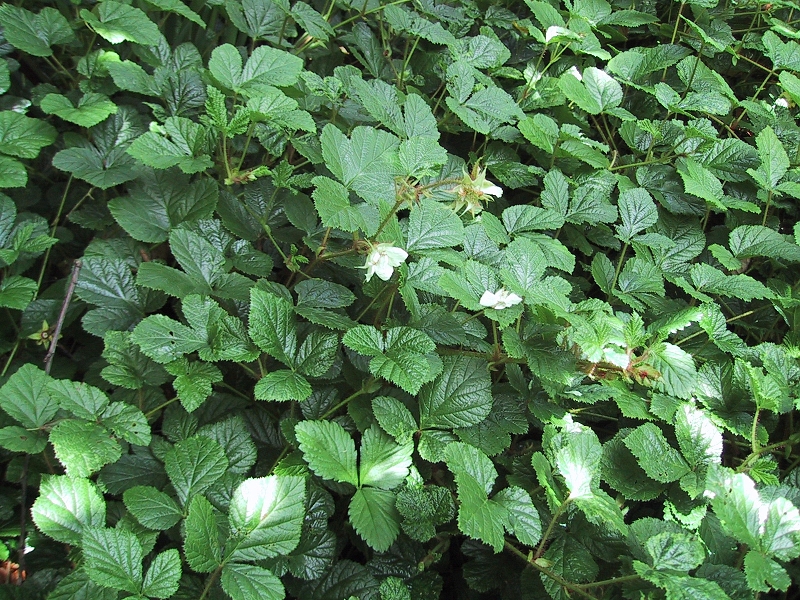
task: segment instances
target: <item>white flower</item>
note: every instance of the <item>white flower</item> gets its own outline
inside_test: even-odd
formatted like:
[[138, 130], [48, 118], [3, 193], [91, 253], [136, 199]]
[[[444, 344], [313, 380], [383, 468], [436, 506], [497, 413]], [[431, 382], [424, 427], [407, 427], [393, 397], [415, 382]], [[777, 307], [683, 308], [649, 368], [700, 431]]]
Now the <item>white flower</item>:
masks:
[[501, 287], [497, 292], [485, 291], [479, 301], [481, 306], [497, 310], [501, 310], [518, 304], [522, 301], [521, 297]]
[[458, 196], [451, 206], [455, 211], [468, 212], [474, 216], [483, 210], [483, 200], [489, 200], [488, 196], [501, 197], [503, 193], [503, 189], [486, 179], [486, 170], [481, 168], [476, 164], [471, 174], [465, 172], [462, 182], [450, 191]]
[[780, 106], [784, 108], [789, 108], [789, 103], [787, 99], [783, 97], [779, 97], [774, 103], [776, 106]]
[[384, 281], [388, 281], [392, 276], [394, 268], [399, 266], [405, 261], [408, 256], [407, 252], [388, 243], [375, 244], [367, 257], [366, 262], [363, 268], [367, 269], [366, 276], [366, 281], [369, 282], [373, 274], [375, 274]]

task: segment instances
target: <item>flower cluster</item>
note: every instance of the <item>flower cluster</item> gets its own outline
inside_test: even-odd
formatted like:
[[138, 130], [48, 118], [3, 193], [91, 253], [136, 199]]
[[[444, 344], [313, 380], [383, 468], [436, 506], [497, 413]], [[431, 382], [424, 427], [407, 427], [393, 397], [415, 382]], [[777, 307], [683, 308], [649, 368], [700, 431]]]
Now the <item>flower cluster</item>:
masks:
[[366, 280], [368, 283], [374, 274], [384, 281], [388, 281], [392, 276], [394, 268], [398, 267], [405, 261], [408, 256], [407, 252], [388, 243], [372, 244], [372, 248], [367, 257], [364, 267], [366, 270]]

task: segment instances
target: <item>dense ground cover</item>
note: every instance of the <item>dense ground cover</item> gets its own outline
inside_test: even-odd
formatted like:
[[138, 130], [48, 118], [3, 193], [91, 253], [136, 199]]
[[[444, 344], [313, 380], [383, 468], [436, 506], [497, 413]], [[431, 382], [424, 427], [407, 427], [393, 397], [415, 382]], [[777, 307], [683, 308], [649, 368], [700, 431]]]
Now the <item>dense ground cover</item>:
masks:
[[5, 481], [0, 491], [0, 560], [21, 586], [0, 586], [0, 596], [57, 600], [118, 598], [253, 599], [617, 598], [740, 599], [795, 597], [800, 549], [800, 475], [794, 414], [798, 402], [800, 130], [795, 119], [800, 101], [800, 7], [791, 2], [607, 0], [492, 2], [416, 0], [132, 0], [24, 0], [0, 5], [0, 189], [0, 453]]

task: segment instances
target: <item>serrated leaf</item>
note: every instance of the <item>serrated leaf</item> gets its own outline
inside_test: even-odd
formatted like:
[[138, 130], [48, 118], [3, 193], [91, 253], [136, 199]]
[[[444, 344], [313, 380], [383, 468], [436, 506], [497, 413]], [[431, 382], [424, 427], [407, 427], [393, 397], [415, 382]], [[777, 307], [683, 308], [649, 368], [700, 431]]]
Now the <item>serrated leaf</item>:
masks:
[[164, 551], [155, 556], [150, 565], [145, 575], [142, 588], [142, 594], [149, 597], [160, 598], [168, 598], [174, 594], [178, 589], [181, 576], [181, 559], [177, 549], [173, 548]]
[[176, 491], [179, 501], [184, 505], [196, 494], [201, 493], [217, 481], [227, 471], [228, 461], [224, 451], [220, 444], [206, 437], [196, 436], [180, 441], [167, 451], [164, 460], [164, 465], [166, 472]]
[[582, 109], [591, 114], [597, 114], [619, 106], [623, 96], [622, 89], [619, 83], [604, 71], [593, 67], [589, 67], [584, 70], [581, 81], [569, 70], [559, 80], [559, 87], [569, 100], [576, 103]]
[[321, 279], [307, 279], [300, 282], [294, 287], [294, 291], [298, 294], [297, 306], [305, 306], [317, 308], [344, 308], [351, 305], [355, 301], [356, 297], [349, 289], [337, 283]]
[[85, 9], [80, 10], [80, 17], [85, 20], [92, 30], [112, 44], [118, 44], [124, 41], [128, 41], [147, 46], [157, 46], [162, 38], [158, 28], [147, 16], [145, 12], [140, 9], [111, 0], [104, 0], [95, 7], [96, 13]]
[[776, 231], [763, 226], [755, 225], [742, 225], [731, 231], [729, 240], [731, 253], [738, 259], [760, 256], [764, 256], [778, 260], [794, 262], [800, 262], [800, 245], [790, 242], [787, 238]]
[[32, 159], [37, 157], [42, 148], [51, 144], [56, 140], [57, 132], [53, 126], [42, 120], [30, 118], [14, 111], [0, 111], [0, 153], [22, 158]]
[[372, 235], [378, 229], [380, 218], [378, 210], [373, 206], [366, 204], [351, 205], [347, 188], [335, 181], [323, 176], [316, 176], [313, 181], [316, 188], [312, 194], [317, 212], [324, 225], [350, 232], [361, 230], [367, 235]]
[[[737, 298], [747, 301], [772, 297], [772, 291], [759, 281], [747, 275], [741, 274], [727, 276], [721, 271], [706, 263], [694, 263], [690, 270], [691, 281], [700, 293], [707, 294], [715, 294]], [[710, 301], [707, 295], [701, 300]]]
[[443, 370], [434, 382], [425, 385], [419, 394], [420, 404], [420, 428], [441, 428], [464, 427], [478, 423], [487, 417], [492, 407], [490, 388], [491, 383], [485, 362], [479, 359], [460, 356], [445, 356], [443, 360]]
[[359, 471], [359, 482], [361, 486], [372, 486], [387, 490], [394, 489], [402, 483], [408, 474], [413, 448], [413, 443], [409, 438], [403, 443], [396, 442], [377, 427], [373, 426], [364, 432], [361, 443]]
[[624, 243], [629, 243], [634, 236], [657, 222], [658, 216], [656, 205], [649, 193], [643, 188], [634, 188], [620, 193], [618, 201], [618, 207], [622, 223], [617, 228], [617, 235]]
[[681, 456], [667, 441], [660, 429], [652, 423], [645, 423], [632, 431], [624, 439], [624, 444], [638, 460], [639, 464], [649, 477], [659, 482], [666, 483], [678, 480], [690, 471], [689, 467]]
[[709, 580], [671, 572], [663, 572], [653, 569], [638, 561], [633, 561], [634, 569], [643, 579], [652, 583], [666, 591], [666, 597], [670, 600], [725, 600], [730, 598], [717, 583]]
[[382, 335], [376, 328], [365, 325], [358, 325], [345, 333], [342, 341], [348, 348], [367, 356], [377, 356], [383, 353], [384, 349], [384, 341]]
[[214, 509], [210, 503], [204, 496], [197, 494], [192, 499], [189, 505], [185, 523], [184, 554], [188, 564], [194, 571], [202, 573], [211, 572], [221, 564], [222, 558], [222, 542]]
[[415, 420], [408, 408], [397, 399], [385, 396], [380, 396], [372, 399], [372, 409], [376, 419], [383, 430], [395, 438], [399, 438], [417, 430], [417, 425]]
[[196, 13], [179, 0], [145, 0], [150, 4], [162, 10], [172, 12], [180, 15], [200, 26], [201, 28], [205, 29], [206, 25], [202, 18]]
[[46, 95], [42, 100], [40, 107], [47, 114], [54, 114], [65, 120], [83, 127], [91, 127], [105, 120], [108, 116], [117, 112], [117, 106], [103, 94], [89, 93], [83, 94], [76, 107], [70, 99], [63, 95], [51, 93]]
[[597, 485], [602, 450], [596, 435], [590, 430], [585, 430], [578, 433], [572, 434], [568, 443], [557, 452], [555, 462], [559, 472], [564, 478], [570, 492], [569, 499], [590, 498], [593, 494], [593, 490]]
[[177, 523], [183, 516], [181, 510], [172, 498], [166, 494], [151, 486], [136, 486], [125, 491], [123, 496], [126, 507], [142, 525], [157, 531], [169, 529]]
[[47, 596], [48, 600], [116, 600], [119, 594], [117, 590], [102, 587], [94, 583], [83, 568], [78, 568], [61, 579], [55, 589]]
[[92, 527], [86, 529], [83, 533], [81, 544], [87, 572], [92, 580], [99, 585], [136, 594], [140, 592], [143, 581], [142, 566], [143, 552], [141, 544], [133, 532], [121, 529], [111, 529], [100, 527]]
[[662, 342], [650, 348], [651, 358], [650, 363], [660, 375], [654, 382], [656, 388], [679, 398], [689, 398], [694, 393], [697, 379], [697, 373], [692, 356], [677, 346], [666, 342]]
[[230, 561], [251, 561], [262, 560], [291, 552], [299, 543], [305, 508], [306, 481], [304, 477], [296, 476], [273, 476], [247, 479], [236, 489], [231, 500], [229, 519], [231, 531], [231, 537], [226, 545], [226, 556]]
[[73, 545], [79, 545], [84, 531], [89, 528], [102, 526], [105, 522], [106, 514], [106, 507], [104, 499], [94, 483], [86, 479], [63, 476], [45, 476], [42, 481], [38, 496], [31, 509], [31, 514], [36, 525], [42, 532], [58, 541]]
[[312, 377], [321, 377], [333, 366], [339, 345], [339, 334], [317, 330], [311, 332], [299, 347], [295, 361], [297, 370], [307, 376]]
[[13, 374], [0, 389], [0, 408], [24, 426], [31, 429], [36, 429], [42, 426], [53, 418], [58, 410], [58, 403], [50, 394], [48, 388], [49, 376], [32, 364], [26, 363]]
[[464, 229], [461, 220], [454, 212], [438, 202], [428, 199], [424, 199], [410, 212], [407, 236], [407, 249], [410, 253], [430, 249], [451, 247], [463, 243], [464, 239]]
[[500, 491], [492, 499], [508, 511], [508, 519], [507, 530], [526, 546], [534, 547], [540, 541], [542, 534], [542, 528], [539, 514], [532, 502], [529, 493], [519, 487], [511, 486]]
[[309, 382], [300, 374], [290, 370], [283, 369], [268, 373], [261, 378], [255, 386], [254, 393], [256, 399], [270, 401], [285, 401], [289, 400], [302, 401], [307, 399], [312, 394], [312, 388]]
[[252, 288], [250, 294], [250, 307], [249, 330], [250, 337], [263, 351], [268, 353], [287, 365], [292, 365], [297, 346], [297, 338], [294, 320], [294, 312], [291, 303], [277, 296], [256, 288]]
[[687, 572], [699, 566], [705, 560], [705, 550], [701, 541], [688, 533], [663, 532], [648, 539], [645, 543], [645, 549], [650, 556], [653, 568], [660, 570], [665, 570], [669, 569]]
[[164, 364], [174, 361], [205, 346], [205, 341], [192, 329], [164, 315], [151, 315], [138, 324], [131, 334], [131, 340], [139, 346], [144, 354], [155, 361]]
[[237, 93], [241, 93], [248, 97], [256, 96], [263, 90], [275, 86], [289, 86], [296, 82], [302, 68], [302, 59], [286, 52], [266, 45], [255, 48], [246, 62], [242, 67], [242, 56], [236, 48], [228, 43], [215, 48], [209, 61], [209, 71], [224, 86]]
[[788, 156], [781, 142], [771, 127], [767, 126], [756, 135], [756, 144], [761, 165], [756, 169], [748, 169], [748, 172], [760, 186], [769, 191], [773, 190], [786, 173], [790, 165]]
[[35, 56], [50, 56], [54, 53], [50, 47], [54, 44], [63, 44], [74, 40], [74, 34], [67, 19], [54, 7], [45, 7], [37, 14], [11, 4], [5, 4], [0, 9], [0, 23], [3, 27], [5, 39], [15, 47], [28, 54]]
[[384, 552], [389, 549], [399, 533], [400, 516], [395, 506], [395, 498], [393, 493], [389, 491], [375, 488], [360, 488], [356, 492], [350, 502], [348, 513], [349, 520], [358, 534], [370, 547], [379, 552]]
[[699, 465], [720, 464], [723, 448], [722, 433], [704, 411], [690, 404], [684, 404], [677, 412], [676, 417], [675, 432], [680, 449], [690, 466], [695, 467]]
[[281, 600], [286, 597], [284, 587], [280, 579], [267, 569], [253, 565], [234, 563], [228, 563], [223, 568], [220, 580], [223, 590], [234, 600]]
[[50, 432], [49, 440], [53, 445], [56, 456], [64, 466], [68, 475], [72, 477], [87, 477], [100, 469], [105, 465], [114, 462], [119, 459], [122, 454], [122, 450], [118, 442], [112, 438], [105, 428], [95, 423], [74, 419], [65, 419], [56, 424]]
[[356, 453], [354, 441], [340, 424], [330, 421], [304, 421], [296, 424], [295, 431], [304, 458], [314, 472], [322, 478], [358, 485], [358, 472], [356, 466]]

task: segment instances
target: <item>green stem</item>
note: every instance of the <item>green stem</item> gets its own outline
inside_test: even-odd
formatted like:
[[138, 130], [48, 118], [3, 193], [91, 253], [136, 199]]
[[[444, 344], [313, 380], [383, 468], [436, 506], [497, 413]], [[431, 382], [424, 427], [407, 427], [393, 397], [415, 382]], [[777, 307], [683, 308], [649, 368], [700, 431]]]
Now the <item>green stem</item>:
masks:
[[560, 517], [565, 511], [571, 501], [568, 497], [559, 507], [551, 519], [546, 530], [543, 535], [539, 545], [534, 555], [534, 559], [540, 558], [544, 551], [545, 545], [553, 530], [557, 524]]
[[324, 413], [320, 418], [320, 420], [324, 420], [346, 405], [354, 399], [361, 395], [367, 393], [365, 387], [375, 381], [371, 376], [365, 383], [363, 387], [352, 394], [346, 398]]
[[617, 284], [618, 278], [622, 268], [622, 265], [624, 261], [628, 246], [626, 242], [622, 249], [616, 266], [613, 280], [608, 293], [607, 300], [610, 304], [612, 297], [613, 291]]
[[221, 564], [209, 577], [206, 585], [199, 599], [197, 600], [205, 600], [213, 585], [219, 577], [223, 568]]
[[749, 468], [751, 463], [755, 461], [758, 457], [777, 449], [788, 446], [792, 446], [800, 442], [800, 433], [792, 435], [786, 440], [767, 445], [759, 449], [758, 452], [754, 452], [749, 455], [736, 470], [738, 472], [744, 472]]
[[760, 408], [757, 407], [753, 418], [753, 422], [751, 428], [751, 435], [750, 435], [752, 454], [761, 454], [761, 449], [757, 439], [757, 434], [758, 424], [760, 412]]
[[582, 585], [571, 582], [542, 565], [506, 541], [504, 544], [505, 548], [543, 574], [568, 590], [578, 595], [589, 600], [597, 600], [596, 597], [584, 590]]

